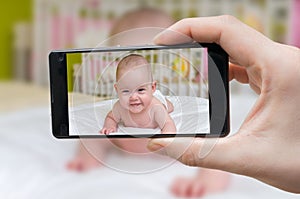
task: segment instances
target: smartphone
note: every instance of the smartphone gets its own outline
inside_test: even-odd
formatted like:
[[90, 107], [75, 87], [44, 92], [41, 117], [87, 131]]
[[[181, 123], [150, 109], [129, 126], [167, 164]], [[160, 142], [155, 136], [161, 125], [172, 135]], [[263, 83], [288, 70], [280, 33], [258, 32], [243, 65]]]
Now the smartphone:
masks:
[[[49, 63], [51, 106], [52, 132], [56, 138], [124, 138], [167, 137], [224, 137], [230, 132], [229, 119], [228, 55], [220, 46], [214, 43], [198, 43], [194, 43], [164, 46], [154, 45], [139, 46], [91, 48], [58, 50], [51, 51], [49, 55]], [[105, 119], [116, 103], [121, 104], [121, 99], [116, 87], [116, 72], [118, 65], [123, 58], [132, 54], [137, 54], [145, 58], [151, 69], [152, 77], [156, 84], [155, 90], [159, 91], [161, 97], [153, 96], [165, 106], [171, 106], [168, 113], [176, 127], [176, 132], [162, 133], [161, 129], [155, 125], [148, 127], [129, 124], [136, 121], [126, 123], [129, 117], [125, 116], [118, 121], [116, 130], [105, 135], [101, 131], [105, 124]], [[132, 82], [140, 76], [137, 75], [126, 81]], [[136, 119], [142, 122], [145, 115], [140, 117], [137, 115]], [[128, 109], [130, 122], [132, 116]], [[152, 120], [151, 115], [147, 119]], [[135, 90], [131, 93], [139, 92]]]

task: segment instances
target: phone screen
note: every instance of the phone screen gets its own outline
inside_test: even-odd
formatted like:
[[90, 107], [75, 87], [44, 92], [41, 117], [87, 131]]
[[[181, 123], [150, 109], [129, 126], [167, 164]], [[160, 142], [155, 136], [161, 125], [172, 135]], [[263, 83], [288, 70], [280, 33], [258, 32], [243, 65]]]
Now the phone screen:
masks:
[[[110, 125], [105, 125], [105, 120], [111, 110], [113, 114], [114, 110], [120, 112], [115, 120], [117, 127], [113, 132], [109, 132], [110, 135], [160, 134], [169, 132], [163, 132], [159, 120], [154, 112], [156, 111], [169, 114], [169, 116], [176, 126], [176, 132], [171, 132], [182, 134], [194, 133], [210, 134], [209, 115], [209, 105], [208, 66], [207, 48], [180, 48], [178, 49], [136, 50], [104, 52], [73, 53], [66, 55], [67, 63], [68, 103], [70, 135], [102, 135], [101, 130]], [[130, 71], [131, 74], [122, 76], [121, 80], [116, 78], [117, 68], [123, 65], [131, 65], [123, 73]], [[151, 92], [146, 93], [143, 89], [148, 89], [146, 83], [149, 83]], [[121, 62], [123, 58], [138, 55], [125, 61], [126, 63]], [[146, 63], [150, 70], [145, 70], [141, 69]], [[147, 104], [146, 100], [155, 100], [154, 104]], [[133, 110], [125, 104], [130, 104], [135, 107], [136, 111]], [[165, 108], [166, 112], [162, 110], [156, 110], [158, 105], [161, 108]], [[123, 90], [118, 92], [118, 83], [123, 85], [119, 85]], [[144, 59], [146, 62], [139, 63], [138, 59]], [[166, 118], [161, 118], [163, 124]], [[155, 88], [150, 87], [155, 83]], [[141, 80], [137, 81], [141, 75]], [[151, 78], [147, 78], [150, 74]]]

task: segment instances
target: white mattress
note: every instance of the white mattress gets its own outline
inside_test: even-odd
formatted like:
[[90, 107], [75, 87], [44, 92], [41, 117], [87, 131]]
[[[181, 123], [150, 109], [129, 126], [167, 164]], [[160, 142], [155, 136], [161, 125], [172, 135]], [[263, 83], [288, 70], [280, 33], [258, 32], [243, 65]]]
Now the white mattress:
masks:
[[[184, 96], [172, 96], [168, 98], [174, 107], [174, 111], [170, 115], [174, 122], [177, 128], [177, 133], [209, 133], [209, 107], [208, 100], [203, 98]], [[107, 100], [100, 102], [82, 105], [78, 107], [73, 108], [70, 112], [71, 124], [70, 130], [70, 134], [77, 135], [99, 135], [99, 130], [101, 130], [103, 126], [105, 118], [107, 114], [111, 109], [116, 100]], [[115, 135], [118, 134], [155, 134], [160, 133], [160, 129], [154, 129], [136, 128], [119, 126], [118, 131], [119, 132], [111, 133]]]
[[[115, 198], [160, 198], [164, 199], [169, 198], [174, 198], [169, 191], [169, 187], [173, 179], [179, 175], [190, 176], [196, 172], [196, 168], [188, 167], [173, 161], [165, 167], [160, 166], [165, 163], [170, 163], [171, 159], [155, 157], [157, 158], [137, 157], [120, 155], [116, 154], [109, 157], [109, 161], [117, 163], [123, 168], [123, 172], [105, 167], [100, 168], [84, 173], [77, 173], [71, 172], [65, 169], [64, 164], [74, 155], [77, 144], [77, 140], [57, 140], [51, 135], [50, 128], [50, 112], [48, 107], [36, 107], [31, 109], [23, 110], [7, 114], [0, 114], [0, 124], [1, 128], [0, 133], [0, 198], [11, 199], [50, 199]], [[209, 195], [204, 198], [214, 199], [218, 198], [227, 199], [248, 199], [252, 198], [261, 199], [269, 198], [276, 199], [292, 199], [299, 198], [299, 196], [287, 193], [271, 187], [253, 179], [236, 175], [232, 175], [232, 180], [228, 190], [222, 193], [213, 195]], [[249, 107], [254, 101], [255, 97], [246, 95], [242, 97], [237, 96], [232, 98], [232, 108], [233, 130], [237, 129], [242, 119], [248, 111]], [[128, 173], [124, 172], [127, 168], [131, 168], [131, 171], [141, 171]]]

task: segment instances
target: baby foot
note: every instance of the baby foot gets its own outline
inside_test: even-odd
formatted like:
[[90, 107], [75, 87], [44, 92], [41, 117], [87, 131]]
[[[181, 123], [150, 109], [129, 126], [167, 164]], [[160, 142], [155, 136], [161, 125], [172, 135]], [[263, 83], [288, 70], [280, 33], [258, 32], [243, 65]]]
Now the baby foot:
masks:
[[102, 166], [101, 160], [104, 158], [105, 154], [107, 151], [105, 147], [99, 147], [102, 146], [106, 146], [100, 144], [105, 144], [103, 143], [105, 142], [89, 140], [91, 141], [85, 141], [86, 147], [90, 148], [89, 149], [88, 151], [82, 143], [79, 144], [79, 146], [78, 151], [74, 158], [67, 163], [66, 166], [67, 169], [75, 171], [82, 172]]
[[68, 162], [66, 166], [67, 168], [67, 169], [79, 172], [82, 172], [99, 167], [103, 166], [102, 165], [99, 160], [98, 160], [92, 156], [91, 155], [87, 155], [77, 154], [73, 159]]
[[220, 192], [224, 191], [228, 187], [230, 178], [229, 174], [224, 172], [213, 170], [204, 169], [204, 170], [200, 172], [201, 173], [196, 176], [192, 177], [180, 177], [176, 179], [175, 180], [171, 186], [171, 192], [175, 195], [179, 197], [201, 197], [207, 194], [219, 193]]

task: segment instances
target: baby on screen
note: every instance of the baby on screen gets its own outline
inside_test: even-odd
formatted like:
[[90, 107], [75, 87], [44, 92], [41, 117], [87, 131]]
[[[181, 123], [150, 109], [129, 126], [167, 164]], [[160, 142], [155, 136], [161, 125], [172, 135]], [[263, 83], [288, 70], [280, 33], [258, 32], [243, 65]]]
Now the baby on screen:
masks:
[[100, 133], [105, 134], [109, 134], [117, 131], [118, 124], [122, 124], [126, 127], [149, 128], [155, 129], [156, 128], [160, 128], [162, 133], [176, 133], [176, 127], [172, 119], [168, 114], [173, 110], [173, 106], [156, 88], [156, 83], [153, 79], [150, 65], [146, 59], [142, 56], [137, 54], [130, 54], [122, 59], [118, 64], [116, 72], [116, 83], [114, 86], [118, 96], [118, 100], [114, 105], [111, 111], [106, 116], [103, 128], [101, 129]]
[[[153, 34], [140, 34], [140, 32], [133, 31], [125, 32], [132, 29], [147, 27], [155, 27], [166, 28], [175, 22], [173, 18], [163, 11], [159, 9], [142, 7], [128, 12], [118, 18], [115, 22], [110, 32], [110, 36], [112, 36], [120, 34], [121, 35], [110, 39], [110, 46], [121, 45], [123, 46], [142, 45], [150, 44], [154, 36]], [[100, 160], [104, 160], [108, 154], [108, 148], [111, 148], [111, 142], [115, 145], [118, 150], [143, 155], [149, 152], [147, 148], [148, 138], [143, 138], [135, 139], [125, 138], [119, 139], [115, 138], [113, 139], [81, 139], [74, 157], [68, 162], [67, 166], [70, 170], [81, 171], [88, 171], [97, 167], [101, 167], [102, 163]], [[201, 168], [195, 175], [187, 176], [184, 173], [175, 175], [169, 185], [170, 190], [174, 195], [182, 197], [191, 197], [202, 196], [214, 193], [219, 193], [225, 190], [230, 183], [230, 175], [227, 173], [209, 169]], [[173, 106], [166, 98], [167, 103], [168, 113], [172, 112]], [[137, 118], [132, 117], [132, 120]], [[138, 77], [137, 74], [134, 79]], [[156, 96], [155, 92], [153, 95]]]

